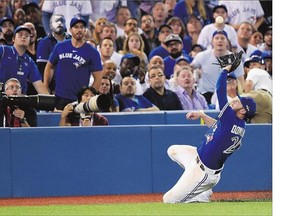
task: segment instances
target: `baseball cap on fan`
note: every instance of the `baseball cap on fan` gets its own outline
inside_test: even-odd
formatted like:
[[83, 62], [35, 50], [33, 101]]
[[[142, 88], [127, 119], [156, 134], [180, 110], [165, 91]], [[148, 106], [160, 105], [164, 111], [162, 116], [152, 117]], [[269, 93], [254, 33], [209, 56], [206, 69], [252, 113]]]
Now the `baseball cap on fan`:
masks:
[[132, 60], [134, 64], [138, 66], [140, 63], [140, 58], [137, 56], [130, 53], [126, 54], [121, 58], [121, 63], [120, 63], [121, 65], [125, 58], [126, 59], [131, 59]]
[[178, 42], [183, 43], [182, 40], [179, 35], [175, 34], [171, 34], [167, 36], [164, 40], [164, 44], [167, 45], [171, 42], [173, 41], [177, 41]]
[[81, 22], [83, 23], [84, 27], [87, 27], [87, 23], [85, 19], [82, 17], [78, 15], [77, 15], [73, 17], [70, 22], [70, 28], [72, 28], [76, 23]]
[[245, 60], [244, 65], [244, 67], [249, 67], [249, 64], [252, 62], [257, 62], [261, 64], [264, 64], [264, 62], [261, 56], [255, 55], [252, 56]]
[[226, 31], [222, 30], [218, 30], [214, 31], [214, 32], [212, 36], [213, 39], [215, 35], [216, 36], [218, 34], [220, 34], [224, 35], [228, 40], [228, 36]]
[[14, 31], [13, 35], [15, 36], [17, 32], [18, 33], [20, 31], [24, 30], [28, 32], [30, 34], [31, 34], [31, 30], [27, 27], [23, 25], [21, 25], [17, 27]]

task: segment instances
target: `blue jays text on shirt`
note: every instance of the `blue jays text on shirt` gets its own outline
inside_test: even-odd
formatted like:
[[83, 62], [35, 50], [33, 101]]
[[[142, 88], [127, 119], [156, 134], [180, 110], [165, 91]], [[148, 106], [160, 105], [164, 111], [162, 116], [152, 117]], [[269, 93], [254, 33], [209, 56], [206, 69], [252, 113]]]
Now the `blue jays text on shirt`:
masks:
[[[244, 7], [241, 13], [245, 13], [250, 14], [252, 15], [248, 18], [249, 21], [253, 23], [255, 21], [256, 11], [254, 8]], [[236, 16], [240, 14], [240, 9], [238, 8], [235, 10], [230, 12], [229, 17], [228, 15], [228, 20], [229, 22]]]
[[67, 2], [66, 0], [61, 0], [63, 1], [55, 1], [53, 2], [53, 6], [54, 8], [65, 5], [69, 5], [69, 6], [77, 8], [77, 10], [81, 12], [82, 10], [82, 4], [79, 4], [79, 2], [72, 1], [68, 3]]
[[65, 58], [77, 60], [79, 62], [75, 62], [74, 64], [76, 67], [77, 68], [86, 63], [86, 60], [84, 59], [80, 56], [76, 54], [72, 53], [61, 53], [63, 54], [59, 54], [59, 59], [65, 59]]

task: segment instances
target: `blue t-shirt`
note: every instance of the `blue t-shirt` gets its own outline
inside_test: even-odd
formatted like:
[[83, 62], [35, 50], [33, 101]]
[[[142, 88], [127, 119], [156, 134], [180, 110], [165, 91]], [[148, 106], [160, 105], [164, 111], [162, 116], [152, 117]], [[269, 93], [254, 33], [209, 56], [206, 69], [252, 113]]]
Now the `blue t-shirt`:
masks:
[[154, 56], [158, 55], [159, 56], [163, 58], [163, 59], [168, 56], [169, 56], [169, 52], [161, 45], [157, 47], [152, 50], [151, 51], [149, 55], [149, 60]]
[[13, 78], [15, 78], [19, 80], [21, 84], [22, 90], [22, 94], [26, 94], [27, 92], [28, 85], [27, 84], [27, 80], [28, 80], [33, 83], [34, 82], [40, 80], [42, 80], [42, 77], [38, 70], [38, 69], [34, 61], [25, 53], [21, 56], [20, 57], [18, 53], [14, 46], [9, 46], [4, 45], [0, 46], [0, 82], [1, 82], [5, 83], [8, 79]]
[[60, 97], [71, 100], [77, 100], [77, 94], [83, 85], [88, 86], [91, 72], [98, 71], [102, 71], [102, 66], [100, 56], [98, 51], [93, 47], [85, 42], [80, 48], [75, 48], [72, 44], [71, 40], [67, 40], [62, 42], [57, 43], [49, 59], [49, 60], [55, 67], [55, 75], [56, 83], [55, 94]]
[[227, 71], [223, 70], [220, 74], [217, 83], [216, 88], [217, 96], [219, 101], [219, 105], [221, 110], [218, 116], [217, 122], [211, 126], [207, 132], [206, 132], [201, 144], [198, 148], [198, 153], [201, 160], [208, 168], [217, 170], [221, 168], [227, 159], [233, 152], [241, 147], [243, 138], [245, 133], [245, 120], [240, 119], [236, 116], [236, 112], [230, 107], [228, 102], [226, 89], [227, 87], [226, 80], [227, 82]]
[[147, 108], [155, 106], [147, 99], [144, 96], [140, 95], [135, 95], [133, 100], [120, 94], [119, 94], [114, 97], [118, 100], [119, 104], [119, 109], [121, 113], [121, 111], [130, 110], [134, 111], [141, 108]]

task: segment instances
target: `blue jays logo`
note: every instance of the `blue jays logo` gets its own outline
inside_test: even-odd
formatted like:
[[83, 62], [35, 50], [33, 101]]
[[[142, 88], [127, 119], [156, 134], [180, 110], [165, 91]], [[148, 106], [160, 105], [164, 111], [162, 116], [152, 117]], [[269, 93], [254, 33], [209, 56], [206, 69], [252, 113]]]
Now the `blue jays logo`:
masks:
[[213, 133], [211, 134], [205, 134], [206, 140], [206, 144], [210, 142], [212, 139], [213, 141]]
[[82, 62], [74, 62], [73, 65], [75, 65], [76, 68], [78, 68], [82, 66], [83, 64], [80, 63]]

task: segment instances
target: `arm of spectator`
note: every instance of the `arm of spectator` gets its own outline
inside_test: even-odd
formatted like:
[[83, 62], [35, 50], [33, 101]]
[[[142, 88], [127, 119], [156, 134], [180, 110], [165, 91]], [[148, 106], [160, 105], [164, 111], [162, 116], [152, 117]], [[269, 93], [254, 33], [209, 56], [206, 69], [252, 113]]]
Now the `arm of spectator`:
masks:
[[253, 91], [253, 88], [254, 84], [252, 80], [247, 80], [246, 78], [245, 87], [245, 93], [247, 93], [251, 91], [252, 89]]
[[265, 20], [264, 16], [257, 18], [257, 20], [255, 24], [253, 25], [256, 31], [257, 31], [259, 27]]
[[92, 84], [92, 88], [93, 86], [96, 90], [97, 91], [98, 91], [101, 84], [101, 81], [103, 72], [101, 71], [94, 71], [93, 70], [92, 75], [94, 79], [93, 83]]
[[61, 113], [61, 117], [60, 119], [59, 126], [71, 126], [71, 124], [67, 122], [67, 118], [69, 114], [73, 112], [73, 105], [71, 104], [67, 104], [69, 105], [66, 105]]
[[42, 23], [45, 31], [47, 35], [51, 32], [50, 25], [50, 19], [52, 15], [52, 13], [47, 13], [49, 12], [42, 11]]
[[159, 108], [157, 106], [153, 105], [152, 107], [146, 108], [140, 108], [135, 110], [135, 112], [144, 112], [155, 111], [159, 111]]
[[45, 68], [44, 72], [43, 81], [44, 79], [44, 84], [47, 89], [49, 89], [49, 85], [53, 76], [54, 72], [54, 65], [51, 65], [53, 64], [49, 61], [48, 61]]
[[43, 84], [42, 80], [38, 80], [38, 81], [33, 82], [33, 85], [36, 90], [38, 93], [39, 94], [49, 94], [49, 91], [47, 87]]

